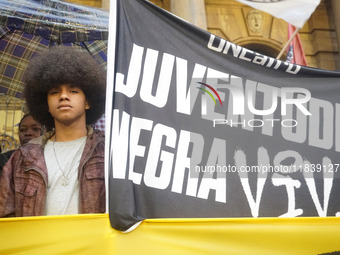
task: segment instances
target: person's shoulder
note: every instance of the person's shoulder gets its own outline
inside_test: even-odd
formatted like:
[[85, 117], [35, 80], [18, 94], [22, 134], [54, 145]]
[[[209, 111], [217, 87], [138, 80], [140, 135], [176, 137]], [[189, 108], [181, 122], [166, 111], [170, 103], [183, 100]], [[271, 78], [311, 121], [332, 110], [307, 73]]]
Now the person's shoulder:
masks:
[[26, 153], [24, 152], [29, 152], [29, 151], [39, 147], [42, 147], [42, 144], [41, 137], [37, 137], [39, 138], [34, 138], [28, 142], [24, 144], [21, 146], [20, 146], [19, 150], [24, 154]]
[[102, 131], [98, 129], [94, 129], [94, 134], [99, 137], [105, 137], [105, 133]]
[[105, 140], [105, 136], [104, 132], [100, 131], [102, 130], [92, 128], [91, 126], [87, 126], [88, 132], [88, 137], [92, 138], [94, 140]]
[[103, 132], [97, 129], [94, 129], [92, 134], [92, 138], [94, 139], [90, 139], [93, 141], [93, 144], [97, 144], [97, 146], [101, 144], [102, 144], [103, 147], [105, 144], [105, 136]]
[[22, 145], [18, 150], [22, 156], [22, 157], [26, 159], [30, 159], [34, 160], [38, 158], [37, 157], [43, 153], [46, 142], [46, 137], [45, 139], [44, 135], [39, 137], [31, 139], [30, 141], [25, 144]]
[[88, 135], [87, 143], [91, 146], [95, 147], [97, 149], [95, 150], [104, 151], [105, 149], [105, 137], [103, 132], [97, 129], [91, 129]]

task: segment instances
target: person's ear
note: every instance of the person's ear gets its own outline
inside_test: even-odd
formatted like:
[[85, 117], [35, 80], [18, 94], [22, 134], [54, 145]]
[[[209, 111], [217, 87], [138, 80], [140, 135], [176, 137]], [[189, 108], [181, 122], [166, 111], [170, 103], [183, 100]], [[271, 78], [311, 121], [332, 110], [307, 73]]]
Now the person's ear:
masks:
[[86, 100], [85, 108], [86, 110], [91, 108], [90, 107], [90, 106]]

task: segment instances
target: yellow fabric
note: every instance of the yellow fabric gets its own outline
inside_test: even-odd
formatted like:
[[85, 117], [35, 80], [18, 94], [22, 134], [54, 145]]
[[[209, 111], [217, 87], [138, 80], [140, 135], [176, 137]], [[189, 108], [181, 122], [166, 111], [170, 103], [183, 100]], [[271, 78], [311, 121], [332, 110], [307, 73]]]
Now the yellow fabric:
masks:
[[125, 234], [111, 228], [107, 214], [90, 215], [60, 216], [29, 217], [0, 219], [0, 254], [32, 254], [37, 255], [42, 254], [46, 255], [61, 254], [136, 254], [140, 255], [161, 254], [181, 254], [185, 255], [196, 254], [212, 254], [216, 255], [235, 254], [258, 254], [265, 255], [296, 254], [301, 255], [319, 254], [340, 251], [340, 218], [331, 217], [325, 218], [295, 218], [225, 219], [172, 219], [146, 220], [130, 233]]

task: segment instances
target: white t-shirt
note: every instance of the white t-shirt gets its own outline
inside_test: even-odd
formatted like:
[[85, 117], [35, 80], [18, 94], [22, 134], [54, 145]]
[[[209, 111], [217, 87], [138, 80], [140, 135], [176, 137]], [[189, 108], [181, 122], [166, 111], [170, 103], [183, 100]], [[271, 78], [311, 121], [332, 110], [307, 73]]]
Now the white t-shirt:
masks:
[[[86, 141], [86, 136], [75, 140], [64, 142], [53, 142], [49, 140], [46, 144], [44, 150], [44, 155], [48, 173], [48, 185], [46, 202], [45, 207], [45, 215], [54, 215], [79, 214], [79, 193], [78, 170], [80, 160]], [[67, 180], [65, 183], [65, 176]]]

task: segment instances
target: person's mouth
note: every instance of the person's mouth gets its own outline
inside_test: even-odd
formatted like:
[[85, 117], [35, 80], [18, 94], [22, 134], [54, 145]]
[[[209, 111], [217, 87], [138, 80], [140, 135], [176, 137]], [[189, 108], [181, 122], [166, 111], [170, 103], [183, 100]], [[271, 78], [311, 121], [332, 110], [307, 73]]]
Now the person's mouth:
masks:
[[71, 105], [67, 104], [62, 104], [60, 105], [59, 105], [57, 109], [70, 109], [73, 107]]

